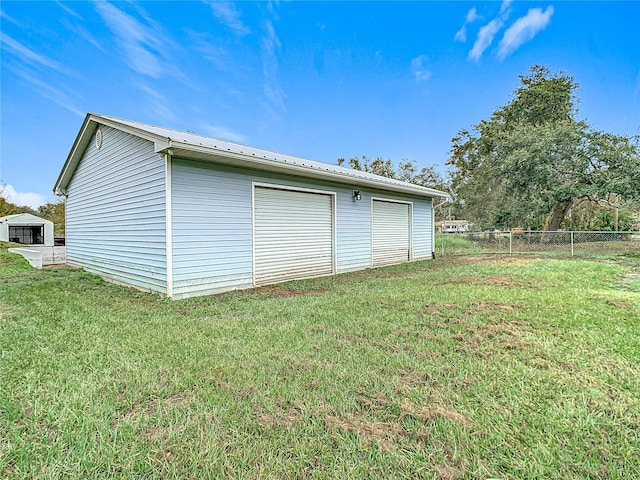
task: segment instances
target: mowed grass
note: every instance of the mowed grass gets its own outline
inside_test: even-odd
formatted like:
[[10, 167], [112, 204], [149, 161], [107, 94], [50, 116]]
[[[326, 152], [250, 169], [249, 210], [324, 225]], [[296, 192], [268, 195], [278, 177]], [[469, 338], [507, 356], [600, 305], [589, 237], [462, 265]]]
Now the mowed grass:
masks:
[[106, 283], [94, 276], [75, 269], [33, 270], [19, 257], [0, 249], [0, 475], [10, 478], [235, 478], [240, 479], [365, 478], [640, 479], [640, 258], [616, 256], [601, 262], [523, 257], [452, 257], [183, 301], [172, 301]]

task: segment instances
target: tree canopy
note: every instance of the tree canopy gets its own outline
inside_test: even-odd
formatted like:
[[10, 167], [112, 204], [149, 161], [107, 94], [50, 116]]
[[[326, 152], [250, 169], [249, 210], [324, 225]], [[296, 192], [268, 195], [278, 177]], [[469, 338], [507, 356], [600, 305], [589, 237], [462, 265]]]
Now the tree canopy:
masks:
[[640, 202], [640, 151], [638, 140], [592, 129], [585, 121], [577, 119], [576, 92], [578, 85], [571, 76], [561, 73], [551, 73], [547, 67], [533, 66], [527, 75], [522, 76], [510, 102], [496, 110], [488, 120], [482, 120], [470, 130], [461, 130], [452, 141], [451, 155], [446, 163], [453, 168], [451, 186], [455, 193], [457, 214], [483, 228], [510, 227], [520, 226], [555, 230], [561, 227], [569, 210], [582, 201], [605, 204], [632, 202]]
[[362, 157], [352, 157], [347, 161], [343, 158], [339, 158], [337, 162], [339, 166], [347, 166], [354, 169], [423, 186], [444, 191], [449, 191], [449, 184], [433, 165], [423, 167], [418, 170], [415, 159], [402, 159], [396, 167], [391, 159], [384, 159], [380, 157], [373, 159], [363, 155]]

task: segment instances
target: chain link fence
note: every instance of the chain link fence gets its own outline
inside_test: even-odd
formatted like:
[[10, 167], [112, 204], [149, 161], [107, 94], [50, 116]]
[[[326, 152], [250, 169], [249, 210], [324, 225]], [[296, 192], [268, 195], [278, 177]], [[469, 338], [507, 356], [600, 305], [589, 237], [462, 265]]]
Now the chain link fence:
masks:
[[436, 254], [445, 255], [509, 254], [532, 253], [545, 253], [570, 256], [586, 256], [616, 254], [625, 254], [640, 255], [640, 232], [572, 231], [513, 231], [509, 232], [474, 232], [443, 234], [436, 234]]

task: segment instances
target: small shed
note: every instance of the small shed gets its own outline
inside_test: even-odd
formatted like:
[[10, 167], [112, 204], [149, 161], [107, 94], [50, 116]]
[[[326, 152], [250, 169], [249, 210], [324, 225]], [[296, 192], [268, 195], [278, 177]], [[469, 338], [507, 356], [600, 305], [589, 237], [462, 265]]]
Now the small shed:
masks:
[[433, 198], [448, 196], [441, 191], [338, 166], [132, 121], [88, 113], [53, 189], [56, 194], [66, 196], [66, 235], [67, 263], [98, 274], [107, 280], [179, 298], [247, 288], [295, 279], [334, 274], [377, 266], [432, 258], [434, 247]]
[[25, 245], [54, 246], [54, 224], [50, 221], [28, 213], [17, 214], [0, 217], [0, 241], [8, 241]]

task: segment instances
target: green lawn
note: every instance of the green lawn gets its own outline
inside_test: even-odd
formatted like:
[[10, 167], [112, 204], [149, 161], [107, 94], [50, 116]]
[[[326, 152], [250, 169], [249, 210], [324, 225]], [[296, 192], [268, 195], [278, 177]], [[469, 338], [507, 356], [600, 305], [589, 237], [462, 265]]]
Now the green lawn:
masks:
[[354, 479], [375, 478], [640, 479], [640, 257], [619, 255], [598, 261], [521, 257], [454, 257], [176, 302], [109, 284], [75, 269], [33, 270], [20, 258], [0, 248], [0, 475], [10, 478], [194, 478], [278, 479], [319, 478]]

